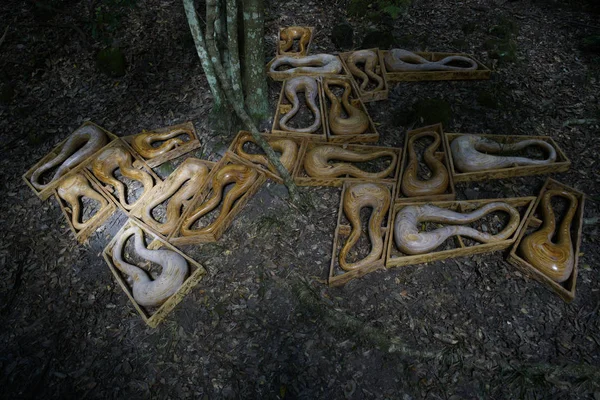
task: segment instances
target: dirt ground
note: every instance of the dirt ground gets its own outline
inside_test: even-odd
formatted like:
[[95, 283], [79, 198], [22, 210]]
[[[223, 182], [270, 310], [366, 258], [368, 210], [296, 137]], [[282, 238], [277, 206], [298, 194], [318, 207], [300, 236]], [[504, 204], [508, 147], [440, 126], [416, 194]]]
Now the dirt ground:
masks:
[[[237, 133], [216, 134], [209, 128], [210, 93], [193, 45], [181, 3], [151, 0], [120, 8], [120, 20], [99, 30], [92, 22], [94, 2], [59, 0], [44, 2], [1, 2], [0, 34], [8, 27], [6, 38], [0, 46], [1, 218], [0, 260], [4, 277], [0, 282], [0, 385], [3, 398], [245, 398], [450, 399], [473, 398], [600, 398], [600, 292], [598, 262], [600, 175], [596, 158], [600, 152], [600, 60], [581, 46], [583, 39], [600, 31], [597, 15], [576, 4], [559, 6], [551, 1], [499, 1], [467, 0], [460, 3], [418, 0], [397, 20], [347, 17], [347, 1], [267, 2], [267, 60], [274, 51], [276, 29], [282, 25], [308, 25], [317, 28], [312, 52], [338, 52], [329, 36], [335, 23], [347, 21], [354, 27], [356, 49], [370, 30], [392, 32], [398, 44], [413, 50], [460, 51], [471, 53], [495, 70], [490, 81], [401, 83], [394, 85], [388, 100], [367, 105], [381, 135], [379, 145], [402, 146], [405, 130], [423, 125], [429, 117], [417, 110], [433, 98], [446, 107], [445, 130], [451, 132], [551, 135], [572, 160], [570, 171], [552, 176], [587, 193], [576, 299], [569, 305], [540, 284], [523, 276], [505, 261], [501, 252], [374, 272], [341, 288], [328, 288], [320, 282], [327, 276], [340, 196], [337, 188], [303, 188], [315, 207], [301, 213], [288, 205], [285, 188], [272, 182], [263, 185], [219, 242], [184, 249], [207, 268], [208, 274], [156, 330], [146, 327], [101, 258], [101, 251], [126, 218], [117, 214], [83, 247], [74, 240], [54, 198], [41, 203], [21, 179], [21, 175], [87, 118], [119, 135], [193, 120], [205, 146], [194, 155], [217, 160]], [[536, 196], [546, 178], [541, 176], [456, 185], [459, 199]], [[126, 51], [127, 75], [114, 79], [98, 72], [94, 56], [107, 38]], [[508, 60], [496, 50], [501, 39], [509, 42]], [[281, 86], [270, 81], [272, 110]]]

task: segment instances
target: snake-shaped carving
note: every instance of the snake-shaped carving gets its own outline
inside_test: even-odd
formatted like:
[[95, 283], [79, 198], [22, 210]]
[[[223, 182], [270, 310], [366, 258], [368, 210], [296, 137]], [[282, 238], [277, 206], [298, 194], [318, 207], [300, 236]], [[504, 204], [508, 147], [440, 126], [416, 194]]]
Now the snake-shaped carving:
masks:
[[[296, 142], [290, 139], [285, 139], [268, 139], [267, 141], [272, 148], [281, 154], [280, 161], [285, 168], [289, 171], [291, 171], [298, 156], [298, 146]], [[245, 132], [238, 140], [235, 150], [237, 155], [254, 163], [262, 165], [268, 168], [272, 172], [277, 174], [276, 168], [270, 163], [265, 155], [261, 154], [253, 154], [247, 153], [244, 149], [244, 145], [249, 142], [256, 143], [251, 134]]]
[[[369, 128], [369, 119], [366, 113], [359, 108], [352, 105], [349, 100], [352, 89], [349, 82], [341, 79], [326, 79], [323, 84], [325, 92], [331, 103], [329, 111], [329, 126], [333, 134], [342, 135], [362, 134]], [[330, 85], [341, 86], [344, 90], [341, 101], [338, 98], [330, 89]], [[342, 105], [347, 115], [347, 118], [342, 117]]]
[[[206, 179], [208, 174], [208, 167], [197, 159], [188, 159], [175, 170], [163, 184], [156, 186], [150, 201], [143, 206], [142, 213], [142, 220], [152, 228], [164, 235], [167, 235], [175, 229], [182, 212], [182, 206], [194, 196], [199, 190]], [[164, 222], [162, 223], [154, 219], [152, 215], [152, 210], [169, 198], [167, 206]]]
[[[92, 163], [92, 171], [95, 177], [107, 185], [112, 185], [118, 196], [120, 204], [127, 210], [132, 209], [142, 197], [144, 193], [148, 193], [154, 185], [154, 180], [150, 174], [144, 170], [138, 169], [133, 166], [133, 157], [128, 151], [121, 147], [117, 146], [104, 150]], [[136, 201], [130, 204], [127, 201], [127, 187], [120, 181], [114, 177], [113, 173], [116, 169], [120, 169], [122, 175], [127, 178], [140, 182], [143, 186], [143, 191]]]
[[[236, 164], [229, 164], [220, 169], [213, 177], [211, 186], [212, 190], [212, 195], [186, 217], [181, 228], [181, 234], [184, 236], [191, 236], [200, 234], [213, 232], [227, 216], [232, 209], [235, 201], [245, 194], [248, 190], [255, 182], [258, 177], [258, 172], [253, 168], [244, 165]], [[221, 199], [223, 202], [218, 216], [211, 224], [199, 229], [192, 229], [192, 225], [199, 219], [213, 210], [221, 203]], [[235, 185], [223, 196], [224, 187], [232, 183]]]
[[[151, 307], [160, 306], [180, 288], [186, 278], [189, 269], [187, 261], [183, 256], [174, 251], [165, 249], [155, 250], [147, 249], [144, 242], [144, 234], [140, 227], [134, 226], [125, 230], [116, 241], [112, 251], [112, 260], [117, 269], [132, 278], [132, 296], [139, 305]], [[123, 258], [123, 249], [128, 238], [134, 234], [134, 249], [136, 254], [146, 260], [160, 265], [162, 269], [160, 276], [153, 280], [145, 270], [135, 265], [127, 263]]]
[[[279, 49], [279, 53], [283, 55], [290, 54], [290, 55], [295, 54], [306, 55], [307, 51], [307, 47], [311, 39], [311, 33], [310, 29], [304, 27], [294, 26], [281, 29], [280, 36]], [[298, 40], [299, 50], [297, 51], [289, 51], [293, 48], [294, 40]]]
[[[405, 171], [402, 178], [401, 189], [405, 196], [411, 197], [442, 194], [447, 190], [449, 183], [449, 176], [448, 171], [444, 164], [435, 154], [441, 142], [440, 135], [434, 131], [424, 131], [413, 136], [409, 139], [407, 147], [408, 153], [408, 159]], [[416, 140], [428, 136], [434, 139], [433, 143], [424, 150], [423, 159], [432, 174], [431, 178], [427, 180], [420, 180], [418, 176], [418, 161], [414, 146]]]
[[[555, 161], [557, 156], [556, 151], [552, 145], [546, 141], [534, 139], [523, 140], [515, 143], [507, 144], [502, 144], [490, 139], [475, 135], [466, 135], [455, 138], [451, 143], [451, 148], [454, 164], [457, 169], [462, 172], [470, 172], [481, 171], [498, 168], [504, 168], [514, 166], [550, 164]], [[486, 153], [501, 153], [519, 151], [529, 146], [538, 146], [545, 150], [547, 157], [546, 159], [533, 159], [525, 157], [507, 156], [499, 156]]]
[[[500, 241], [508, 239], [518, 228], [520, 221], [520, 214], [515, 208], [506, 203], [500, 202], [491, 202], [469, 213], [461, 213], [431, 205], [407, 206], [401, 209], [396, 216], [394, 230], [394, 240], [399, 250], [408, 255], [413, 255], [426, 253], [435, 249], [451, 236], [458, 235], [465, 236], [480, 242], [487, 243]], [[509, 220], [503, 230], [494, 235], [479, 231], [471, 227], [458, 225], [471, 223], [494, 211], [503, 211], [509, 214]], [[430, 232], [419, 232], [419, 225], [423, 222], [444, 223], [452, 225], [442, 227]]]
[[[291, 76], [299, 74], [339, 74], [342, 70], [342, 65], [338, 56], [326, 54], [316, 54], [316, 55], [301, 57], [295, 57], [287, 56], [279, 57], [271, 64], [270, 71]], [[282, 71], [278, 71], [277, 68], [287, 65], [293, 67]]]
[[[575, 256], [571, 238], [571, 223], [578, 206], [578, 200], [573, 194], [565, 190], [555, 189], [546, 191], [541, 200], [541, 207], [543, 223], [540, 229], [533, 233], [524, 237], [519, 246], [519, 251], [525, 260], [553, 280], [559, 283], [566, 281], [571, 275], [574, 267]], [[566, 198], [570, 201], [569, 208], [560, 225], [556, 234], [556, 241], [552, 240], [555, 235], [556, 222], [550, 199], [555, 196], [560, 196]]]
[[[475, 70], [479, 67], [474, 60], [463, 56], [449, 56], [437, 61], [429, 61], [418, 55], [409, 51], [401, 49], [392, 49], [385, 55], [384, 60], [386, 67], [389, 72], [421, 71], [458, 71]], [[452, 63], [462, 63], [467, 66], [453, 65], [449, 65]]]
[[[148, 160], [159, 156], [185, 143], [185, 141], [176, 136], [187, 135], [189, 141], [192, 139], [192, 135], [190, 131], [182, 128], [178, 128], [169, 131], [160, 133], [152, 132], [145, 132], [134, 135], [131, 142], [131, 145], [138, 154]], [[165, 142], [156, 147], [152, 146], [154, 142], [164, 141]]]
[[60, 184], [57, 191], [59, 196], [68, 203], [71, 209], [71, 221], [74, 228], [79, 231], [85, 228], [93, 217], [84, 222], [81, 220], [83, 211], [80, 202], [80, 198], [86, 197], [99, 202], [100, 206], [99, 209], [101, 209], [108, 205], [108, 200], [91, 187], [87, 178], [81, 174], [77, 174], [67, 178], [62, 182]]
[[[355, 178], [378, 179], [382, 179], [388, 177], [394, 170], [396, 166], [397, 157], [396, 153], [390, 150], [379, 150], [366, 153], [362, 153], [336, 146], [330, 145], [315, 146], [307, 152], [304, 161], [304, 169], [309, 176], [317, 178], [333, 178], [348, 175]], [[374, 160], [381, 157], [391, 157], [390, 162], [388, 167], [379, 172], [368, 172], [348, 163], [349, 162], [366, 162]], [[348, 162], [337, 162], [330, 165], [329, 160], [339, 160]]]
[[[284, 91], [286, 97], [292, 105], [292, 109], [283, 116], [281, 118], [279, 122], [280, 127], [284, 130], [293, 132], [312, 133], [316, 131], [321, 125], [321, 113], [317, 102], [318, 90], [317, 82], [314, 78], [306, 76], [300, 76], [287, 80]], [[286, 123], [297, 113], [300, 107], [300, 102], [297, 92], [304, 92], [305, 96], [305, 100], [308, 107], [314, 115], [314, 120], [313, 124], [305, 128], [293, 128]]]
[[[367, 266], [380, 259], [383, 253], [384, 247], [383, 239], [382, 224], [391, 204], [391, 197], [390, 192], [385, 186], [372, 183], [365, 183], [351, 186], [346, 192], [343, 201], [343, 208], [346, 216], [351, 225], [351, 231], [346, 241], [339, 254], [339, 262], [342, 269], [349, 271], [361, 268]], [[357, 242], [361, 236], [362, 228], [360, 217], [361, 208], [371, 207], [372, 209], [368, 225], [368, 234], [371, 245], [371, 249], [368, 255], [357, 262], [351, 263], [347, 262], [348, 253]]]
[[[384, 79], [375, 73], [375, 69], [378, 64], [378, 56], [376, 52], [371, 50], [360, 50], [354, 52], [347, 58], [346, 62], [348, 69], [352, 74], [354, 76], [362, 80], [359, 86], [362, 91], [366, 90], [370, 80], [370, 79], [378, 83], [372, 91], [382, 90], [384, 86]], [[360, 63], [364, 63], [364, 72], [356, 65]]]
[[[109, 140], [105, 132], [93, 125], [86, 125], [79, 128], [72, 133], [66, 141], [57, 155], [40, 166], [33, 172], [30, 179], [31, 183], [36, 189], [41, 190], [45, 189], [49, 184], [55, 181], [65, 174], [71, 169], [78, 165], [103, 147]], [[52, 177], [48, 182], [44, 184], [40, 182], [42, 175], [56, 166], [59, 166], [54, 173]]]

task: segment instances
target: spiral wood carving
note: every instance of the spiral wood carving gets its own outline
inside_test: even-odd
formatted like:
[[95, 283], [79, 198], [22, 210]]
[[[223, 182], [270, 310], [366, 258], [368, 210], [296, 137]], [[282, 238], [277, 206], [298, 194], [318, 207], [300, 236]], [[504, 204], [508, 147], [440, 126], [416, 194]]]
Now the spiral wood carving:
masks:
[[[117, 193], [120, 203], [125, 209], [129, 210], [133, 208], [142, 197], [146, 193], [154, 187], [154, 180], [151, 175], [142, 169], [138, 169], [133, 166], [133, 158], [131, 154], [123, 148], [117, 146], [104, 150], [92, 163], [92, 169], [94, 176], [104, 183], [112, 186]], [[130, 204], [127, 201], [127, 187], [120, 181], [114, 177], [113, 173], [116, 169], [120, 169], [122, 175], [127, 178], [140, 182], [143, 186], [143, 191], [136, 201]]]
[[[133, 136], [131, 144], [135, 151], [147, 160], [160, 156], [185, 143], [185, 141], [176, 136], [186, 135], [190, 141], [192, 138], [192, 133], [188, 130], [179, 128], [168, 131], [160, 133], [150, 132], [139, 133]], [[152, 146], [154, 142], [165, 141], [157, 147]]]
[[[288, 55], [297, 54], [305, 55], [307, 51], [307, 46], [309, 45], [311, 38], [311, 33], [310, 29], [302, 27], [296, 26], [288, 27], [280, 31], [279, 53], [282, 55], [290, 54]], [[289, 51], [293, 48], [294, 40], [299, 40], [299, 51]]]
[[[376, 52], [371, 50], [361, 50], [353, 52], [347, 59], [346, 63], [351, 74], [362, 81], [359, 86], [362, 91], [366, 90], [370, 80], [374, 81], [378, 84], [372, 91], [382, 90], [384, 86], [384, 79], [375, 73], [375, 69], [378, 64], [378, 56]], [[356, 65], [364, 62], [364, 72]]]
[[[556, 189], [546, 191], [541, 201], [541, 207], [543, 223], [539, 230], [523, 238], [519, 246], [519, 251], [525, 260], [553, 280], [559, 283], [566, 281], [573, 272], [575, 256], [571, 236], [571, 224], [578, 206], [578, 200], [573, 194], [565, 190]], [[556, 233], [556, 240], [553, 241], [556, 228], [556, 221], [550, 199], [555, 196], [562, 196], [570, 201], [569, 208]]]
[[[455, 138], [451, 143], [451, 148], [454, 164], [457, 169], [462, 172], [471, 172], [515, 166], [532, 165], [540, 165], [553, 163], [556, 159], [556, 151], [552, 145], [546, 141], [534, 139], [523, 140], [516, 143], [506, 144], [502, 144], [490, 139], [475, 135], [466, 135]], [[492, 155], [486, 153], [501, 153], [519, 151], [529, 146], [538, 146], [545, 150], [547, 157], [546, 159], [533, 159], [525, 157], [503, 156]]]
[[[32, 185], [38, 190], [42, 190], [65, 174], [71, 169], [77, 166], [103, 147], [109, 140], [105, 132], [93, 125], [85, 125], [73, 132], [66, 141], [57, 155], [40, 166], [34, 171], [30, 179]], [[42, 175], [56, 166], [58, 166], [52, 177], [48, 182], [44, 184], [40, 182]]]
[[[331, 103], [329, 111], [329, 126], [333, 134], [342, 135], [362, 134], [369, 128], [369, 119], [366, 113], [359, 108], [355, 107], [350, 103], [349, 99], [352, 89], [349, 82], [341, 79], [326, 79], [324, 82], [324, 90]], [[330, 85], [341, 86], [344, 90], [341, 101], [338, 98], [330, 89]], [[346, 113], [347, 117], [342, 117], [342, 105]]]
[[[182, 236], [191, 236], [200, 234], [213, 232], [221, 223], [231, 211], [236, 200], [243, 196], [254, 183], [258, 177], [258, 172], [253, 168], [238, 164], [229, 164], [220, 169], [212, 178], [212, 195], [186, 217], [182, 225], [181, 232]], [[192, 229], [192, 225], [199, 219], [213, 210], [221, 203], [221, 200], [223, 200], [218, 217], [209, 225], [199, 229]], [[223, 197], [223, 193], [225, 186], [231, 183], [235, 184]]]
[[[449, 56], [437, 61], [429, 61], [418, 55], [409, 51], [401, 49], [392, 49], [385, 55], [384, 60], [388, 72], [425, 71], [460, 71], [475, 70], [479, 67], [474, 60], [463, 56]], [[456, 65], [456, 63], [465, 63], [467, 66]], [[449, 64], [455, 63], [454, 66]]]
[[[316, 178], [333, 178], [348, 175], [355, 178], [382, 179], [388, 177], [394, 170], [396, 166], [397, 156], [392, 150], [380, 150], [367, 153], [361, 153], [335, 146], [329, 145], [315, 146], [307, 152], [304, 161], [304, 169], [309, 176]], [[390, 157], [391, 159], [388, 167], [379, 172], [368, 172], [348, 163], [349, 162], [365, 162], [374, 160], [381, 157]], [[339, 160], [348, 162], [337, 162], [330, 165], [329, 160]]]
[[[456, 235], [464, 236], [483, 243], [497, 242], [508, 239], [518, 228], [520, 221], [520, 214], [515, 208], [506, 203], [500, 202], [491, 202], [469, 213], [461, 213], [431, 205], [409, 206], [403, 207], [396, 216], [394, 230], [394, 240], [399, 250], [406, 254], [413, 255], [426, 253], [434, 250], [450, 237]], [[509, 214], [509, 221], [504, 229], [495, 235], [482, 232], [467, 226], [455, 225], [471, 223], [494, 211], [503, 211]], [[445, 226], [430, 232], [419, 232], [419, 225], [424, 222], [443, 223], [451, 224], [453, 226]]]
[[[391, 203], [391, 197], [390, 192], [385, 186], [371, 183], [352, 185], [346, 192], [343, 201], [343, 208], [346, 216], [351, 225], [351, 232], [344, 245], [340, 251], [339, 258], [340, 267], [347, 271], [353, 270], [368, 266], [382, 257], [384, 248], [382, 225]], [[355, 246], [361, 235], [362, 229], [360, 217], [360, 213], [361, 209], [366, 207], [372, 208], [368, 226], [368, 234], [371, 245], [371, 249], [368, 255], [359, 261], [352, 263], [347, 263], [347, 257], [350, 250]]]
[[74, 228], [79, 231], [85, 228], [91, 219], [91, 218], [84, 222], [82, 222], [82, 206], [81, 208], [80, 198], [86, 197], [96, 201], [100, 204], [99, 210], [108, 205], [108, 201], [90, 186], [89, 180], [83, 175], [77, 174], [67, 178], [58, 186], [58, 195], [67, 202], [71, 209], [71, 221]]
[[[153, 307], [161, 305], [181, 287], [188, 273], [189, 267], [186, 259], [177, 252], [165, 249], [157, 250], [150, 250], [146, 248], [144, 241], [144, 234], [140, 227], [134, 226], [124, 231], [117, 240], [112, 250], [112, 259], [115, 266], [122, 272], [132, 278], [132, 296], [139, 305]], [[146, 260], [160, 265], [162, 269], [160, 276], [154, 281], [144, 269], [126, 262], [123, 258], [123, 249], [128, 238], [134, 234], [134, 249], [136, 254]]]
[[[402, 178], [401, 189], [405, 196], [411, 197], [442, 194], [446, 192], [449, 184], [449, 176], [448, 171], [444, 164], [435, 154], [441, 142], [440, 135], [434, 131], [428, 131], [416, 134], [410, 138], [407, 146], [408, 154], [408, 161]], [[424, 181], [419, 179], [418, 174], [418, 161], [414, 146], [417, 139], [430, 136], [434, 139], [433, 143], [425, 149], [423, 156], [423, 160], [432, 173], [432, 177]]]
[[[183, 204], [188, 201], [198, 192], [208, 176], [208, 167], [197, 159], [188, 159], [186, 162], [176, 169], [163, 184], [157, 187], [161, 189], [159, 192], [152, 192], [156, 195], [142, 208], [142, 218], [144, 222], [157, 231], [166, 236], [175, 229], [178, 221], [181, 216]], [[152, 210], [169, 198], [169, 200], [166, 206], [165, 222], [162, 223], [154, 219], [152, 215]]]
[[[292, 105], [292, 109], [280, 118], [279, 125], [284, 130], [294, 132], [311, 133], [315, 132], [321, 125], [321, 114], [317, 98], [318, 94], [318, 87], [315, 79], [307, 76], [300, 76], [287, 80], [284, 92], [288, 100]], [[308, 107], [314, 115], [314, 120], [313, 124], [305, 128], [294, 128], [286, 124], [299, 111], [300, 105], [300, 101], [297, 92], [304, 92], [305, 96], [305, 100]]]
[[[277, 152], [281, 153], [280, 160], [283, 166], [289, 171], [291, 171], [298, 156], [298, 146], [296, 142], [290, 139], [269, 139], [267, 141], [272, 148]], [[251, 134], [247, 133], [240, 136], [235, 149], [237, 155], [254, 163], [262, 165], [268, 168], [272, 172], [278, 174], [276, 168], [270, 163], [265, 155], [261, 154], [253, 154], [247, 153], [244, 149], [244, 145], [249, 142], [256, 143]]]
[[[270, 65], [270, 72], [275, 72], [289, 76], [300, 74], [336, 74], [342, 72], [342, 65], [338, 56], [326, 54], [316, 54], [316, 55], [301, 57], [291, 57], [289, 56], [279, 57]], [[287, 65], [293, 67], [282, 71], [278, 71], [277, 68]]]

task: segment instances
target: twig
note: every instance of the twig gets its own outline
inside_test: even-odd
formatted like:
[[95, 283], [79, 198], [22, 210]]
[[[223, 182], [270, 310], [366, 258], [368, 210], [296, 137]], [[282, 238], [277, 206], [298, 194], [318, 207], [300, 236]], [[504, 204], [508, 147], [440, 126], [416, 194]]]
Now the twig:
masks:
[[1, 46], [5, 39], [7, 35], [8, 31], [10, 27], [10, 25], [8, 25], [5, 30], [1, 38], [0, 39], [0, 46]]

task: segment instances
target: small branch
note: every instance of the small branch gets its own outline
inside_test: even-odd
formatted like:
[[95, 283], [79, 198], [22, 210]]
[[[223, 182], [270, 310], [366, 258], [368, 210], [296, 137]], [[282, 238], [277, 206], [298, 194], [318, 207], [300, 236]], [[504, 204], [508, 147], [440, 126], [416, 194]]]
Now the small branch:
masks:
[[581, 125], [592, 124], [600, 122], [600, 120], [591, 118], [593, 119], [575, 119], [567, 120], [563, 125], [563, 127], [566, 127], [576, 125]]
[[0, 46], [1, 46], [5, 39], [7, 35], [8, 31], [10, 27], [10, 26], [11, 25], [7, 26], [1, 38], [0, 39]]

